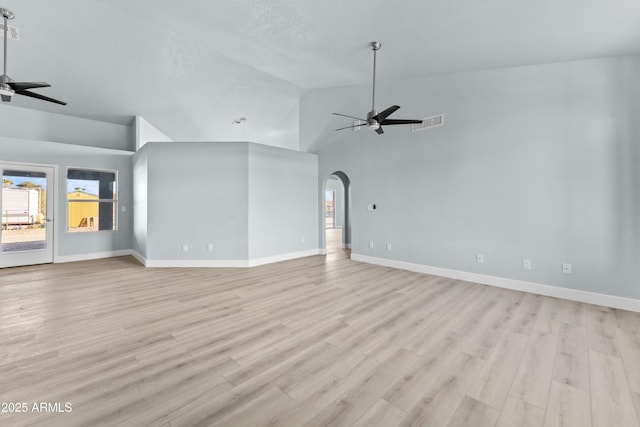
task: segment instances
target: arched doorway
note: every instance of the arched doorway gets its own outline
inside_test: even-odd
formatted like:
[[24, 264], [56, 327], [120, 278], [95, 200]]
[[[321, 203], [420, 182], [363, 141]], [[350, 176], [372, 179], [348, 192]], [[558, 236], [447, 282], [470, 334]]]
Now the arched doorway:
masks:
[[350, 180], [344, 172], [340, 171], [336, 171], [325, 178], [323, 183], [322, 200], [322, 236], [325, 250], [327, 254], [335, 254], [341, 256], [350, 256], [351, 240], [350, 207]]

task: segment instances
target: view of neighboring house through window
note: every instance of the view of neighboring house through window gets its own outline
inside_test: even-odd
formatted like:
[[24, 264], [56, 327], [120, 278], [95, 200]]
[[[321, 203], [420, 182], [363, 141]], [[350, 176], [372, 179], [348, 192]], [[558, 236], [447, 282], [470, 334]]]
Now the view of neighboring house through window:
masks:
[[117, 230], [117, 179], [116, 172], [69, 168], [67, 172], [68, 228], [68, 232], [79, 232], [113, 230]]

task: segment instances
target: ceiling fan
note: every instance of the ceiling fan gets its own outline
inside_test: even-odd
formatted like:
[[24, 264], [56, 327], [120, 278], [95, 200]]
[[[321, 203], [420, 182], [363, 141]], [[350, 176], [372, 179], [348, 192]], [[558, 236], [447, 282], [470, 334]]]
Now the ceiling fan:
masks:
[[50, 84], [43, 82], [16, 82], [7, 75], [7, 52], [8, 30], [8, 21], [14, 18], [13, 13], [6, 9], [0, 7], [0, 13], [4, 19], [4, 70], [2, 75], [0, 75], [0, 95], [2, 102], [10, 102], [13, 95], [16, 94], [34, 98], [62, 105], [66, 105], [66, 102], [61, 101], [30, 91], [30, 89], [46, 87], [50, 87]]
[[[376, 72], [376, 56], [377, 52], [381, 47], [381, 43], [377, 41], [372, 41], [369, 45], [374, 54], [373, 61], [373, 79], [372, 102], [372, 107], [371, 111], [367, 113], [367, 118], [365, 119], [338, 113], [331, 113], [334, 115], [355, 119], [365, 123], [367, 127], [376, 131], [379, 135], [384, 133], [382, 126], [391, 125], [418, 124], [422, 123], [422, 120], [396, 119], [388, 119], [388, 117], [401, 107], [394, 105], [379, 113], [375, 109], [375, 94]], [[354, 125], [336, 129], [336, 131], [358, 127], [363, 124], [356, 124]]]

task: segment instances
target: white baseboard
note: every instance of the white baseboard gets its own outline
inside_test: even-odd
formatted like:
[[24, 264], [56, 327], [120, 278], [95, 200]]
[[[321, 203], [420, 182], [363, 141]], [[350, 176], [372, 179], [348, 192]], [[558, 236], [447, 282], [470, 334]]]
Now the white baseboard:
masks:
[[267, 257], [252, 259], [248, 261], [248, 266], [251, 267], [274, 263], [295, 259], [300, 258], [322, 254], [323, 250], [317, 249], [308, 250], [290, 253]]
[[147, 259], [135, 250], [131, 250], [131, 255], [139, 261], [142, 265], [146, 267], [147, 265]]
[[63, 256], [58, 256], [54, 257], [54, 263], [62, 263], [82, 261], [100, 259], [114, 257], [133, 255], [133, 251], [129, 249], [121, 250], [99, 252], [83, 254]]
[[351, 259], [355, 261], [433, 275], [509, 289], [559, 298], [568, 300], [637, 312], [640, 312], [640, 300], [598, 293], [554, 286], [506, 278], [462, 271], [447, 269], [425, 265], [374, 257], [351, 253]]
[[235, 268], [245, 268], [250, 266], [247, 260], [156, 260], [146, 259], [145, 264], [144, 262], [145, 267], [160, 268]]
[[174, 267], [199, 268], [203, 267], [208, 268], [243, 268], [252, 267], [300, 258], [310, 256], [322, 254], [322, 250], [317, 249], [303, 251], [290, 253], [267, 257], [244, 260], [154, 260], [146, 258], [133, 250], [131, 254], [146, 267], [167, 268]]

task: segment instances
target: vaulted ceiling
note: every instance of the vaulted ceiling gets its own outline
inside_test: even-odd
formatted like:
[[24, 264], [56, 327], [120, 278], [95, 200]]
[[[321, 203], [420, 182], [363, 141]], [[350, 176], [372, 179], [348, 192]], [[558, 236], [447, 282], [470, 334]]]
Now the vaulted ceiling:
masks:
[[[373, 39], [383, 41], [378, 74], [385, 79], [526, 65], [640, 52], [640, 3], [636, 0], [483, 0], [406, 0], [399, 2], [375, 0], [250, 0], [224, 1], [188, 0], [181, 2], [162, 0], [2, 0], [0, 6], [12, 10], [17, 17], [10, 23], [20, 30], [20, 41], [9, 43], [9, 75], [19, 81], [49, 81], [53, 87], [39, 92], [70, 102], [65, 108], [15, 96], [12, 105], [123, 122], [138, 113], [176, 140], [250, 140], [297, 149], [299, 97], [308, 89], [370, 83], [371, 55], [366, 44]], [[231, 127], [231, 120], [246, 116], [245, 128]]]

